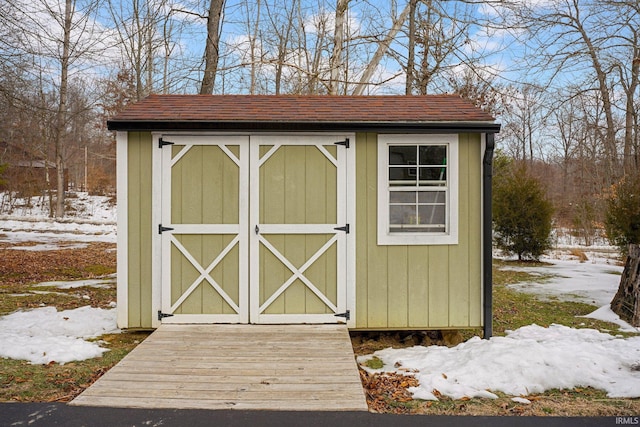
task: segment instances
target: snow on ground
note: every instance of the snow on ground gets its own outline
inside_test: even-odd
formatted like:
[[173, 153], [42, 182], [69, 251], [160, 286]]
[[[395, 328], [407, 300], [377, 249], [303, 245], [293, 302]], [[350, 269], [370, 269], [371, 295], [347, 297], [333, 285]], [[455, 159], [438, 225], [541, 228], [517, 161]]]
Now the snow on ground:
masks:
[[611, 263], [591, 261], [579, 262], [572, 260], [541, 258], [550, 265], [530, 267], [518, 266], [501, 266], [500, 270], [508, 270], [523, 271], [535, 275], [553, 277], [535, 282], [523, 282], [508, 286], [519, 291], [533, 293], [544, 299], [554, 297], [564, 301], [577, 301], [595, 305], [599, 307], [610, 303], [618, 288], [623, 267]]
[[[0, 216], [0, 242], [15, 243], [14, 249], [30, 251], [39, 251], [54, 250], [64, 248], [83, 248], [90, 242], [116, 242], [116, 208], [106, 196], [90, 196], [85, 193], [77, 193], [77, 197], [71, 197], [67, 199], [72, 205], [72, 215], [59, 220], [49, 218], [48, 213], [37, 200], [32, 200], [30, 208], [22, 207], [14, 208], [10, 213], [4, 212]], [[17, 246], [26, 242], [35, 242], [38, 244], [27, 246]]]
[[110, 288], [116, 286], [116, 276], [117, 275], [113, 274], [104, 279], [90, 279], [74, 281], [57, 281], [41, 282], [37, 284], [33, 285], [33, 287], [55, 287], [59, 289], [72, 289], [82, 287], [105, 288]]
[[119, 332], [116, 326], [116, 309], [108, 310], [86, 306], [80, 308], [58, 312], [55, 307], [45, 307], [32, 310], [15, 312], [6, 316], [0, 317], [0, 357], [22, 360], [26, 360], [33, 364], [47, 364], [51, 362], [64, 363], [98, 357], [108, 350], [100, 347], [98, 343], [86, 341], [86, 339], [96, 338], [104, 334]]
[[[592, 387], [606, 391], [609, 397], [640, 397], [640, 336], [623, 339], [591, 329], [575, 329], [556, 324], [546, 328], [535, 325], [529, 325], [508, 333], [506, 337], [494, 337], [486, 341], [476, 337], [453, 348], [438, 346], [423, 347], [419, 346], [405, 349], [386, 349], [373, 353], [386, 364], [379, 370], [366, 369], [372, 372], [396, 372], [413, 375], [419, 380], [419, 386], [408, 389], [416, 399], [437, 400], [437, 395], [441, 394], [455, 399], [479, 397], [498, 398], [494, 392], [499, 391], [512, 396], [526, 396], [554, 388]], [[357, 359], [361, 363], [373, 356], [364, 356]]]
[[[112, 198], [107, 196], [92, 196], [85, 192], [69, 192], [66, 198], [66, 203], [70, 206], [67, 210], [67, 218], [81, 219], [93, 221], [116, 222], [116, 210], [112, 202]], [[2, 214], [19, 218], [24, 218], [37, 219], [49, 217], [49, 210], [48, 199], [43, 197], [33, 197], [25, 199], [14, 200], [13, 206], [9, 207], [5, 200], [9, 199], [7, 193], [0, 193], [0, 201], [5, 202], [0, 204], [5, 210]]]
[[612, 323], [619, 325], [620, 331], [627, 332], [640, 333], [639, 329], [630, 325], [626, 322], [620, 319], [620, 317], [611, 309], [610, 304], [606, 304], [593, 312], [582, 317], [595, 319]]
[[[97, 342], [86, 341], [105, 334], [118, 332], [115, 309], [106, 310], [87, 306], [72, 310], [58, 312], [55, 307], [44, 307], [32, 310], [15, 312], [0, 318], [0, 357], [25, 360], [35, 364], [46, 364], [52, 362], [64, 363], [98, 357], [108, 350], [100, 347]], [[17, 250], [42, 251], [82, 247], [91, 242], [116, 242], [116, 210], [106, 197], [89, 196], [85, 193], [80, 193], [75, 197], [68, 198], [72, 205], [72, 216], [59, 220], [50, 219], [36, 198], [32, 199], [30, 208], [16, 208], [8, 216], [6, 211], [0, 218], [0, 241], [17, 245], [9, 248]], [[53, 287], [65, 289], [87, 286], [94, 287], [114, 287], [115, 275], [106, 279], [56, 282], [44, 282], [34, 286]], [[28, 246], [16, 246], [27, 242], [36, 244]]]

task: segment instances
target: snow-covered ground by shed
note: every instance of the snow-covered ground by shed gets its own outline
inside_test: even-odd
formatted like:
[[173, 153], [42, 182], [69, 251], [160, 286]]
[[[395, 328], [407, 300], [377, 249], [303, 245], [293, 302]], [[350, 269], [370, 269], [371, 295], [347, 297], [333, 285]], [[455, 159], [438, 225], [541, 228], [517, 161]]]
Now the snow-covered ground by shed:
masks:
[[[513, 396], [525, 396], [556, 388], [592, 387], [606, 391], [610, 397], [640, 397], [640, 337], [623, 339], [591, 329], [575, 329], [556, 324], [546, 328], [531, 324], [508, 333], [506, 337], [494, 337], [486, 341], [476, 337], [453, 348], [441, 346], [415, 347], [404, 349], [384, 349], [373, 354], [384, 362], [384, 367], [378, 370], [366, 369], [370, 372], [396, 372], [414, 375], [419, 381], [419, 386], [409, 389], [417, 399], [436, 400], [438, 393], [455, 399], [479, 397], [496, 398], [495, 392], [501, 392]], [[374, 355], [357, 358], [361, 364]]]

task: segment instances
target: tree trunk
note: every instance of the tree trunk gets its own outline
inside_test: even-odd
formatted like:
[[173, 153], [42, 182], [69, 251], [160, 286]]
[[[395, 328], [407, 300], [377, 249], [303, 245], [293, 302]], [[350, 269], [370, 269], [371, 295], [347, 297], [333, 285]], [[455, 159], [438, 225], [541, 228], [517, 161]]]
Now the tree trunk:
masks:
[[406, 73], [405, 90], [405, 95], [411, 95], [412, 93], [414, 81], [415, 53], [415, 45], [416, 31], [415, 24], [417, 0], [410, 0], [409, 7], [409, 33], [407, 65]]
[[611, 303], [611, 308], [620, 318], [633, 326], [640, 327], [640, 245], [632, 244], [629, 247], [629, 251], [624, 269], [618, 290]]
[[57, 187], [56, 210], [55, 216], [59, 218], [64, 217], [64, 202], [65, 190], [64, 169], [65, 165], [64, 158], [64, 141], [66, 132], [67, 110], [68, 84], [68, 77], [70, 53], [70, 41], [72, 18], [72, 7], [71, 0], [66, 0], [65, 5], [65, 10], [63, 34], [63, 50], [61, 60], [61, 73], [59, 95], [59, 103], [56, 120], [55, 145], [55, 160], [57, 171]]
[[624, 156], [624, 161], [623, 165], [625, 174], [633, 174], [637, 169], [632, 152], [634, 132], [635, 108], [634, 104], [635, 100], [635, 93], [637, 88], [640, 83], [640, 47], [635, 47], [632, 62], [630, 82], [628, 88], [626, 88], [626, 96], [625, 123], [624, 146], [623, 150]]
[[224, 4], [224, 0], [211, 0], [209, 10], [207, 21], [207, 38], [205, 48], [205, 68], [200, 90], [200, 94], [204, 95], [207, 94], [211, 95], [213, 92], [219, 57], [220, 24], [222, 11]]
[[333, 52], [330, 62], [330, 74], [329, 95], [337, 95], [339, 89], [340, 69], [344, 66], [342, 58], [342, 51], [344, 40], [344, 27], [345, 17], [348, 7], [349, 0], [337, 0], [335, 17], [334, 40]]

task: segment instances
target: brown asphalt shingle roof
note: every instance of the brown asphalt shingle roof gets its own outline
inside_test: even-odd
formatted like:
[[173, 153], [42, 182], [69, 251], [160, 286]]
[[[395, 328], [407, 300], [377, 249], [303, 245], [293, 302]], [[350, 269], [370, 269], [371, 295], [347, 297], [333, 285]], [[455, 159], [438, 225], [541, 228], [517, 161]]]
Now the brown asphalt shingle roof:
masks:
[[163, 123], [165, 127], [170, 124], [221, 123], [238, 123], [352, 124], [383, 123], [450, 123], [454, 122], [477, 123], [494, 123], [494, 118], [468, 101], [456, 95], [401, 96], [315, 96], [293, 95], [152, 95], [129, 106], [109, 122], [110, 129], [123, 129], [132, 124], [139, 123]]

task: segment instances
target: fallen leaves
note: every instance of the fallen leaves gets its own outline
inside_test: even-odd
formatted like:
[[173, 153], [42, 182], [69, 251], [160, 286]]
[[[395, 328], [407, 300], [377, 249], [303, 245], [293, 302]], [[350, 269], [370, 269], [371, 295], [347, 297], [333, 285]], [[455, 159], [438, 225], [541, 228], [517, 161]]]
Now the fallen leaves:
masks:
[[0, 243], [0, 314], [6, 314], [19, 309], [29, 309], [47, 306], [54, 306], [61, 310], [77, 308], [86, 305], [109, 309], [115, 300], [115, 287], [103, 288], [84, 287], [72, 289], [40, 288], [33, 288], [32, 285], [46, 281], [69, 281], [102, 277], [116, 271], [116, 259], [115, 244], [109, 243], [93, 242], [82, 248], [72, 247], [73, 248], [47, 251], [29, 251], [9, 249], [10, 243]]
[[116, 260], [115, 243], [93, 242], [88, 244], [86, 248], [77, 248], [46, 251], [30, 251], [7, 249], [10, 245], [6, 243], [0, 244], [0, 283], [2, 287], [13, 292], [20, 290], [21, 285], [32, 284], [44, 281], [61, 280], [71, 280], [83, 278], [94, 278], [115, 272]]
[[411, 393], [406, 388], [417, 387], [419, 383], [415, 377], [390, 373], [378, 374], [370, 374], [360, 369], [360, 374], [365, 393], [370, 410], [374, 412], [389, 413], [412, 413], [415, 406]]

